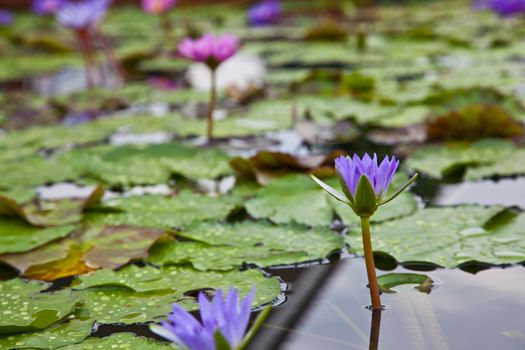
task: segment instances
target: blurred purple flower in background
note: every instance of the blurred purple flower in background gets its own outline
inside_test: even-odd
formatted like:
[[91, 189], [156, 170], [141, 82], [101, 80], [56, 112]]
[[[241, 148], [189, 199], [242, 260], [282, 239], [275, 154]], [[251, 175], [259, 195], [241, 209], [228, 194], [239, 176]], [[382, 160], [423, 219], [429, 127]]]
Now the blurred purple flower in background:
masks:
[[200, 38], [195, 40], [186, 37], [178, 46], [178, 51], [180, 55], [193, 61], [205, 63], [209, 68], [211, 72], [211, 78], [210, 99], [208, 108], [207, 123], [207, 133], [208, 141], [212, 140], [213, 136], [213, 114], [216, 106], [217, 94], [217, 82], [216, 71], [220, 64], [234, 55], [238, 50], [240, 45], [239, 40], [236, 36], [229, 34], [224, 34], [218, 37], [211, 33], [207, 33]]
[[248, 20], [251, 25], [256, 26], [261, 26], [271, 24], [276, 22], [279, 17], [281, 13], [281, 4], [279, 0], [266, 0], [252, 6], [248, 11]]
[[65, 27], [75, 30], [90, 30], [96, 27], [105, 16], [110, 5], [110, 0], [84, 0], [79, 2], [69, 2], [63, 5], [56, 13], [56, 17], [59, 23]]
[[521, 14], [525, 13], [525, 0], [475, 0], [472, 5], [474, 9], [479, 10], [483, 10], [485, 9], [490, 10], [502, 17], [510, 17]]
[[66, 0], [34, 0], [32, 5], [32, 9], [35, 13], [43, 15], [47, 15], [54, 14], [66, 3]]
[[393, 156], [390, 160], [388, 156], [378, 165], [377, 155], [375, 153], [372, 159], [367, 153], [360, 159], [356, 154], [351, 158], [348, 156], [340, 156], [335, 161], [335, 165], [337, 174], [340, 179], [342, 185], [345, 184], [344, 192], [347, 193], [347, 190], [354, 198], [360, 178], [364, 175], [369, 181], [373, 188], [377, 198], [381, 199], [386, 193], [394, 175], [399, 165], [399, 161]]
[[239, 48], [239, 41], [236, 36], [229, 34], [224, 34], [217, 37], [213, 33], [208, 33], [200, 38], [195, 40], [188, 38], [184, 39], [178, 46], [179, 53], [184, 57], [193, 61], [206, 63], [212, 70], [216, 69], [220, 64], [235, 54]]
[[142, 0], [142, 7], [144, 11], [149, 13], [156, 14], [160, 14], [165, 12], [169, 10], [174, 6], [176, 5], [177, 1], [178, 0]]
[[239, 302], [237, 289], [231, 288], [228, 293], [225, 300], [220, 289], [218, 289], [212, 302], [208, 301], [205, 295], [201, 292], [198, 297], [201, 322], [179, 305], [175, 303], [172, 306], [172, 311], [168, 316], [168, 321], [162, 321], [162, 326], [151, 326], [152, 331], [179, 346], [193, 350], [216, 350], [215, 341], [216, 332], [219, 332], [229, 344], [232, 349], [236, 349], [242, 342], [247, 329], [251, 310], [251, 306], [254, 299], [254, 289]]
[[12, 13], [10, 11], [6, 10], [1, 10], [0, 8], [0, 26], [7, 26], [11, 25], [14, 19], [14, 17]]

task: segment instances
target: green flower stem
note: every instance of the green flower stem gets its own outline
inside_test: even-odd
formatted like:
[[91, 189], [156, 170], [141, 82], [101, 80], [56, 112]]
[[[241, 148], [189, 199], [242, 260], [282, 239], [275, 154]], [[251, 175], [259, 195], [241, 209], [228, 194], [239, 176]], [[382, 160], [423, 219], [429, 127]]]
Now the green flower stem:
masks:
[[377, 279], [376, 274], [371, 240], [370, 229], [370, 217], [361, 217], [362, 235], [366, 266], [367, 272], [372, 303], [372, 307], [375, 311], [381, 309], [381, 304]]
[[89, 89], [93, 88], [95, 84], [95, 81], [92, 74], [95, 67], [95, 56], [94, 49], [91, 42], [91, 38], [88, 31], [84, 30], [78, 30], [76, 33], [79, 41], [85, 65], [85, 77], [88, 90]]
[[161, 28], [164, 34], [164, 39], [169, 43], [174, 43], [175, 41], [174, 29], [169, 15], [169, 11], [159, 15]]
[[208, 109], [207, 124], [207, 133], [208, 141], [211, 141], [213, 138], [213, 116], [216, 105], [217, 95], [217, 86], [216, 79], [217, 81], [216, 73], [216, 69], [211, 69], [211, 83], [210, 100]]

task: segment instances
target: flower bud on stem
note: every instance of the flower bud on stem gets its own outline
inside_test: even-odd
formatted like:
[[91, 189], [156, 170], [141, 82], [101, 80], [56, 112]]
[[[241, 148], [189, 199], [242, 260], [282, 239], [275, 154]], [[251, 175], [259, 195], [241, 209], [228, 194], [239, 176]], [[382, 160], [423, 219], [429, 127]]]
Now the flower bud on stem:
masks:
[[375, 310], [380, 310], [382, 306], [381, 304], [380, 297], [375, 268], [372, 246], [371, 240], [370, 227], [370, 218], [362, 216], [361, 218], [362, 236], [365, 259], [368, 278], [369, 284], [370, 293], [372, 302], [372, 308]]

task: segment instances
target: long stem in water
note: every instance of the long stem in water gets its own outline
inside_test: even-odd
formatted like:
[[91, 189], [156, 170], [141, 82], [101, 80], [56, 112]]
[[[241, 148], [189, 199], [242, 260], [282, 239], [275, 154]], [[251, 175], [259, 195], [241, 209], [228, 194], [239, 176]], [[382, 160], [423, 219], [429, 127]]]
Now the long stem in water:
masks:
[[94, 52], [91, 41], [91, 38], [87, 30], [80, 30], [76, 32], [79, 43], [81, 48], [82, 54], [85, 64], [85, 74], [87, 87], [90, 88], [94, 87], [95, 84], [93, 76], [93, 71], [95, 63]]
[[217, 95], [217, 84], [216, 69], [211, 69], [211, 81], [210, 100], [208, 108], [207, 123], [207, 133], [208, 141], [211, 141], [213, 138], [213, 116], [216, 105]]
[[370, 221], [369, 217], [361, 217], [362, 236], [365, 258], [367, 272], [370, 292], [372, 304], [372, 308], [375, 310], [381, 309], [381, 304], [375, 268], [372, 245], [371, 241], [370, 226]]
[[175, 42], [175, 38], [173, 25], [168, 11], [165, 12], [159, 15], [160, 19], [160, 24], [164, 35], [164, 39], [170, 44]]

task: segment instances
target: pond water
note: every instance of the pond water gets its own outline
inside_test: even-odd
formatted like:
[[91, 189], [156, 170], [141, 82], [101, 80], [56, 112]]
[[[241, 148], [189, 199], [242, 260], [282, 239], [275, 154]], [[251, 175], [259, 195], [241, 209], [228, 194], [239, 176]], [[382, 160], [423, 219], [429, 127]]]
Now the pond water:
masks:
[[[376, 340], [378, 349], [510, 349], [525, 349], [525, 302], [522, 297], [525, 286], [525, 267], [519, 266], [484, 270], [474, 274], [458, 269], [442, 269], [426, 272], [436, 285], [428, 295], [410, 287], [398, 287], [403, 293], [383, 294], [382, 299], [385, 309], [381, 313], [379, 339], [370, 339], [374, 324], [379, 322], [366, 307], [369, 303], [364, 260], [360, 258], [345, 258], [336, 263], [299, 268], [269, 270], [273, 274], [277, 274], [289, 283], [286, 303], [276, 308], [269, 318], [254, 344], [253, 349], [312, 349], [363, 349], [372, 348]], [[398, 266], [394, 272], [414, 272]], [[386, 273], [378, 270], [378, 275]]]

